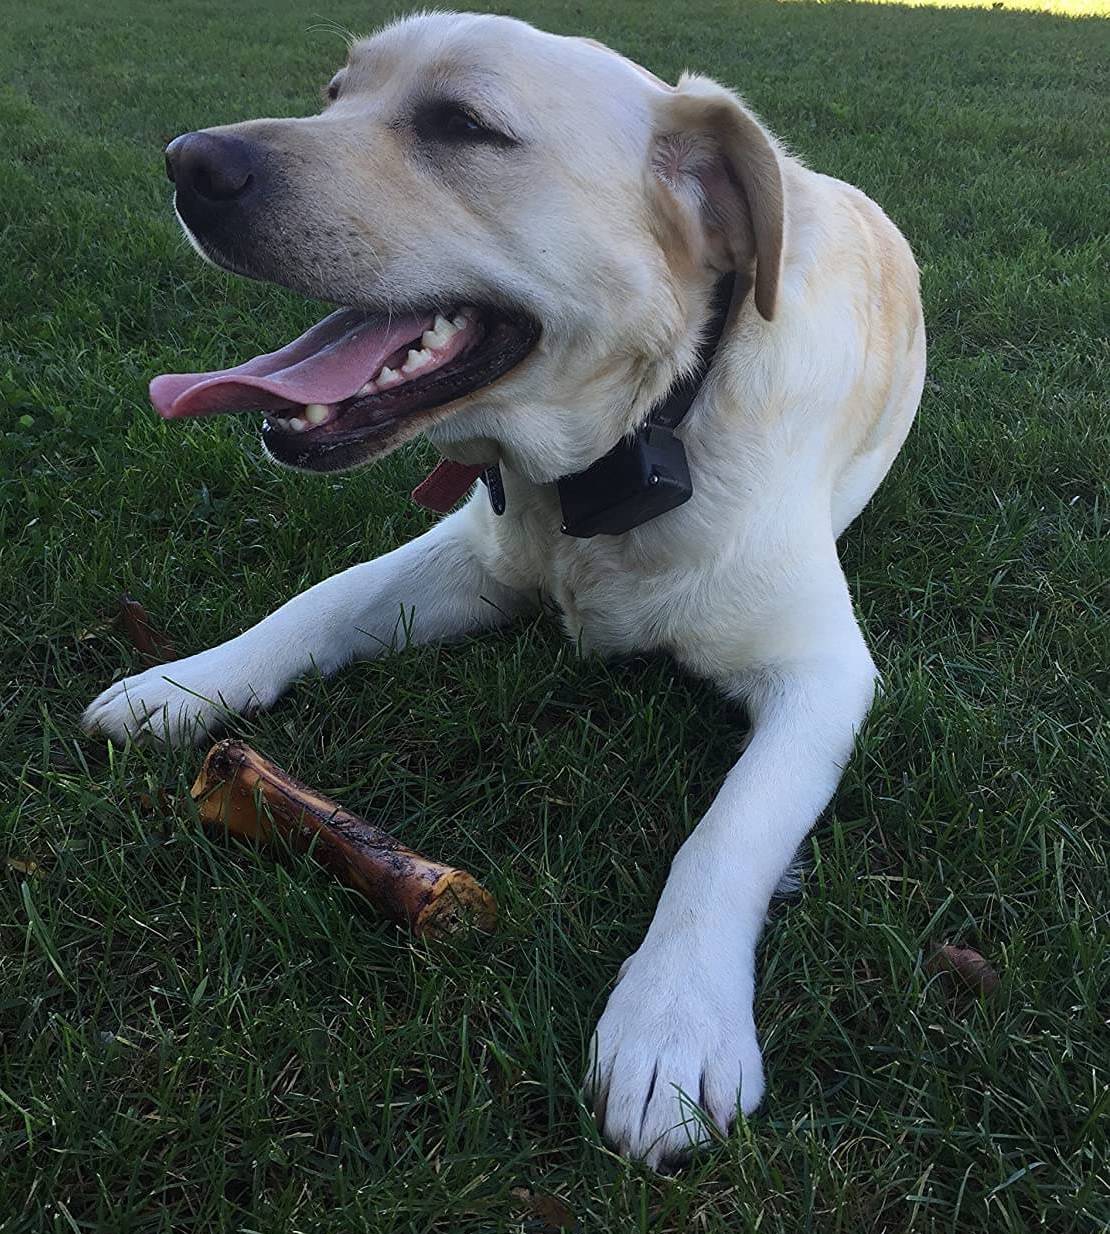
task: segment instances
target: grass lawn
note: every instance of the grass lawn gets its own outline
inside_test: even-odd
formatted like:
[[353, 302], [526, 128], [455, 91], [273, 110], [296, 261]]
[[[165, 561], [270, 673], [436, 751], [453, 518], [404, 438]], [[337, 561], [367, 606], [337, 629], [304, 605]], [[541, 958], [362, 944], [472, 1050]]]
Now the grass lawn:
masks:
[[[500, 932], [431, 948], [372, 920], [306, 859], [279, 861], [201, 835], [187, 797], [197, 754], [108, 747], [77, 735], [79, 710], [136, 657], [104, 620], [123, 589], [141, 598], [186, 654], [235, 634], [307, 584], [407, 539], [430, 523], [404, 496], [432, 461], [424, 445], [350, 478], [300, 478], [263, 464], [250, 423], [161, 424], [144, 400], [151, 373], [229, 364], [282, 342], [323, 312], [289, 294], [225, 277], [194, 259], [172, 220], [160, 149], [170, 135], [218, 122], [308, 110], [344, 51], [338, 25], [363, 30], [393, 12], [384, 3], [190, 0], [7, 0], [0, 52], [0, 1232], [539, 1232], [552, 1227], [522, 1190], [560, 1198], [582, 1232], [1100, 1232], [1110, 1223], [1107, 867], [1108, 503], [1106, 208], [1110, 31], [1102, 4], [970, 8], [828, 3], [518, 3], [508, 8], [549, 28], [604, 38], [669, 77], [689, 63], [733, 84], [809, 164], [862, 185], [906, 231], [921, 261], [932, 363], [920, 420], [890, 478], [842, 544], [846, 568], [887, 687], [833, 806], [814, 834], [802, 894], [778, 907], [764, 941], [759, 1015], [771, 1096], [760, 1113], [678, 1177], [658, 1178], [609, 1154], [576, 1097], [589, 1034], [619, 963], [641, 938], [670, 859], [736, 756], [743, 718], [659, 659], [614, 666], [578, 657], [547, 621], [450, 649], [423, 649], [298, 686], [279, 707], [241, 730], [274, 758], [423, 849], [476, 871], [501, 901]], [[974, 944], [1002, 973], [999, 993], [983, 1001], [928, 975], [923, 961], [940, 941]]]

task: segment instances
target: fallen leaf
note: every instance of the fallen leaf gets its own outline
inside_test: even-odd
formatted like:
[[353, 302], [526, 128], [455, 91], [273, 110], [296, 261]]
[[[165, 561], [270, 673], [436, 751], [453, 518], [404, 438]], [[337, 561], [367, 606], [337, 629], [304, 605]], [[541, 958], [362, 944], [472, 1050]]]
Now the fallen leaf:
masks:
[[995, 969], [976, 951], [969, 947], [950, 944], [944, 944], [936, 950], [926, 965], [928, 971], [935, 973], [949, 972], [954, 974], [967, 986], [986, 996], [992, 995], [999, 986], [1000, 979]]
[[525, 1207], [533, 1218], [543, 1222], [549, 1230], [573, 1230], [576, 1225], [576, 1218], [565, 1202], [553, 1195], [532, 1191], [530, 1188], [512, 1188], [511, 1195]]
[[29, 877], [39, 878], [43, 878], [43, 872], [39, 864], [33, 860], [24, 861], [13, 858], [7, 858], [6, 863], [8, 867]]
[[155, 795], [145, 792], [138, 794], [137, 803], [140, 812], [146, 815], [153, 815], [157, 813], [165, 813], [172, 808], [172, 799], [166, 789], [158, 788]]
[[117, 621], [124, 634], [150, 665], [169, 662], [177, 658], [177, 653], [173, 643], [167, 636], [154, 628], [143, 605], [132, 597], [123, 594], [119, 599]]
[[96, 622], [91, 626], [81, 629], [74, 635], [75, 641], [82, 642], [94, 640], [102, 636], [110, 627], [112, 623], [110, 619], [104, 619]]

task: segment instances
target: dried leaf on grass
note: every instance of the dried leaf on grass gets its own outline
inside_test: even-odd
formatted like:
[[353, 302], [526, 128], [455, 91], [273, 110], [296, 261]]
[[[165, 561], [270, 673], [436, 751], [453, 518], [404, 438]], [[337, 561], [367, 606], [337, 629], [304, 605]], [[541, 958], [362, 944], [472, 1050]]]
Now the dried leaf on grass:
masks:
[[932, 973], [952, 973], [966, 986], [986, 996], [992, 995], [999, 986], [1000, 979], [995, 969], [976, 951], [969, 947], [946, 943], [937, 949], [927, 963], [927, 970]]
[[140, 602], [129, 596], [123, 595], [119, 598], [117, 621], [120, 629], [145, 660], [151, 665], [169, 662], [177, 658], [177, 651], [171, 639], [152, 625], [148, 613]]
[[173, 808], [173, 801], [169, 792], [164, 788], [158, 788], [153, 795], [147, 792], [140, 793], [136, 799], [139, 812], [145, 815], [165, 814], [171, 812]]
[[44, 873], [40, 865], [35, 861], [30, 859], [26, 860], [21, 860], [9, 857], [6, 860], [7, 867], [26, 876], [36, 878], [42, 878]]
[[102, 637], [111, 629], [114, 621], [110, 618], [105, 618], [79, 630], [73, 636], [76, 642], [81, 643], [98, 639]]
[[543, 1222], [547, 1229], [555, 1231], [574, 1230], [576, 1223], [575, 1216], [563, 1200], [555, 1196], [520, 1187], [512, 1189], [511, 1195], [525, 1208], [532, 1219]]

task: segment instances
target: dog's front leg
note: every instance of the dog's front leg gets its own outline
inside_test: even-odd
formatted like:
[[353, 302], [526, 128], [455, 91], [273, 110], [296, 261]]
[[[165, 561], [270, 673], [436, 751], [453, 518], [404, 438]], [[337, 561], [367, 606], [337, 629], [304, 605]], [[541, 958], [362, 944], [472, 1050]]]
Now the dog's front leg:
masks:
[[[739, 1108], [750, 1113], [761, 1101], [765, 1082], [753, 1015], [755, 948], [771, 898], [805, 835], [831, 797], [873, 696], [875, 669], [852, 614], [846, 591], [818, 602], [812, 597], [774, 626], [780, 649], [793, 652], [769, 661], [755, 674], [723, 682], [732, 692], [746, 696], [753, 725], [751, 741], [710, 808], [676, 855], [652, 922], [640, 947], [625, 963], [595, 1033], [586, 1087], [606, 1139], [621, 1151], [656, 1166], [677, 1160], [710, 1134], [710, 1123], [726, 1131]], [[797, 629], [799, 611], [819, 615], [811, 634]], [[830, 601], [840, 613], [830, 619]]]
[[183, 742], [199, 740], [229, 713], [246, 713], [270, 706], [297, 678], [313, 670], [328, 675], [354, 659], [378, 657], [401, 644], [448, 640], [501, 624], [528, 606], [529, 599], [497, 583], [482, 567], [474, 553], [474, 511], [468, 506], [440, 522], [425, 535], [375, 560], [351, 568], [312, 587], [239, 636], [206, 651], [121, 680], [102, 693], [83, 714], [83, 728], [119, 739], [129, 736]]

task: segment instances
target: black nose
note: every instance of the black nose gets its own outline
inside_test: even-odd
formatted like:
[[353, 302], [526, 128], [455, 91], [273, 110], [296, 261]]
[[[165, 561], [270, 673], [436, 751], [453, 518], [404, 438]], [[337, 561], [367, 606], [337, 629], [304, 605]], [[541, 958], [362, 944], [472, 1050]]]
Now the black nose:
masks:
[[249, 142], [234, 136], [200, 132], [191, 132], [178, 137], [165, 148], [166, 174], [176, 186], [179, 196], [199, 198], [212, 205], [231, 203], [242, 197], [251, 188], [256, 176], [257, 150]]

